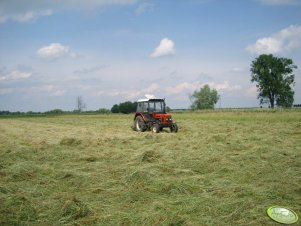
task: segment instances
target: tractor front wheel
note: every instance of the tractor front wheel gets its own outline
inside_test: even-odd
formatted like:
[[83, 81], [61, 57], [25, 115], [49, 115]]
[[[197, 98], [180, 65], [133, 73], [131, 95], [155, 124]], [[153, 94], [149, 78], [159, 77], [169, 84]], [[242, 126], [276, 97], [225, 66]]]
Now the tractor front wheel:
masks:
[[159, 133], [160, 131], [160, 126], [157, 124], [153, 124], [152, 128], [152, 132], [155, 133]]
[[142, 117], [141, 116], [137, 116], [134, 122], [134, 129], [139, 132], [144, 132], [146, 129], [146, 125]]
[[170, 130], [172, 133], [177, 133], [178, 132], [178, 128], [177, 123], [176, 125], [175, 123], [171, 125]]

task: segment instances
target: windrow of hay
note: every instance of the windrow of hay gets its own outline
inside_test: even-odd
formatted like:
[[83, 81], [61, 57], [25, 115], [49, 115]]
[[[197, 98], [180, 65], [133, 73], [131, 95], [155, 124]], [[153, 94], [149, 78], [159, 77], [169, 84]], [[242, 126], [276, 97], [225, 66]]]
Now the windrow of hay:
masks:
[[160, 154], [159, 154], [156, 152], [152, 150], [148, 151], [146, 151], [142, 153], [141, 157], [141, 161], [144, 162], [153, 162], [157, 160], [161, 157]]
[[61, 145], [72, 146], [78, 145], [81, 144], [81, 140], [79, 140], [75, 138], [63, 138], [60, 142]]
[[65, 201], [63, 206], [61, 210], [61, 217], [59, 221], [63, 223], [66, 223], [74, 221], [92, 214], [92, 212], [88, 206], [76, 197], [71, 198], [73, 199], [67, 200]]

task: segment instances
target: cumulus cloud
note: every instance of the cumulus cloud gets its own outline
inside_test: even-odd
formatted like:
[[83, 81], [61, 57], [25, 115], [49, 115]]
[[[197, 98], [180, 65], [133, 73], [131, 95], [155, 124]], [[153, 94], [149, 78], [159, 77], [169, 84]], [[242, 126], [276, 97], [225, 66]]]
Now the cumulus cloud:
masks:
[[77, 55], [70, 51], [70, 48], [59, 43], [52, 43], [47, 46], [42, 47], [36, 51], [37, 55], [41, 58], [54, 60], [62, 57], [67, 56], [75, 57]]
[[137, 0], [89, 0], [85, 1], [79, 0], [66, 0], [57, 2], [52, 0], [42, 0], [44, 1], [30, 0], [23, 1], [17, 0], [0, 0], [0, 23], [4, 23], [10, 20], [20, 22], [26, 22], [31, 21], [43, 16], [49, 16], [55, 13], [56, 11], [69, 9], [76, 10], [93, 10], [99, 7], [110, 5], [124, 5], [133, 4]]
[[39, 11], [27, 11], [23, 13], [11, 14], [1, 14], [0, 17], [0, 23], [4, 23], [9, 20], [15, 20], [13, 21], [24, 22], [31, 21], [36, 19], [39, 17], [44, 16], [48, 16], [52, 15], [53, 11], [51, 10], [43, 10]]
[[150, 86], [143, 90], [144, 93], [151, 93], [152, 94], [158, 91], [160, 88], [159, 84], [155, 83], [152, 83]]
[[258, 39], [255, 44], [250, 45], [246, 47], [247, 51], [253, 54], [261, 54], [265, 53], [267, 54], [271, 53], [272, 54], [281, 53], [281, 52], [294, 50], [300, 47], [301, 45], [301, 26], [296, 26], [292, 25], [286, 28], [285, 28], [274, 34], [269, 37], [266, 37]]
[[175, 53], [175, 45], [173, 41], [167, 38], [165, 38], [161, 40], [159, 46], [151, 53], [150, 57], [155, 58], [170, 55], [174, 55]]
[[174, 86], [170, 86], [165, 89], [165, 90], [167, 94], [177, 94], [181, 93], [185, 91], [189, 91], [189, 92], [200, 88], [198, 87], [201, 87], [201, 84], [198, 82], [188, 83], [190, 82], [182, 82], [184, 83], [180, 83]]
[[32, 76], [32, 72], [27, 72], [16, 70], [14, 70], [4, 75], [0, 75], [0, 81], [4, 81], [17, 80], [27, 79], [31, 77]]
[[139, 96], [141, 92], [136, 90], [117, 90], [113, 89], [115, 90], [109, 90], [96, 92], [95, 95], [98, 96], [102, 96], [117, 97], [121, 97], [132, 100], [132, 99], [136, 98], [135, 99]]
[[50, 95], [51, 96], [64, 96], [66, 92], [67, 91], [59, 88], [59, 87], [52, 85], [47, 85], [45, 86], [44, 86], [42, 90], [44, 91], [46, 90]]
[[222, 83], [216, 83], [212, 82], [206, 83], [202, 83], [197, 81], [195, 82], [184, 82], [177, 84], [178, 85], [168, 87], [165, 89], [166, 93], [170, 95], [184, 93], [191, 93], [207, 84], [212, 88], [216, 89], [218, 91], [232, 91], [241, 90], [241, 86], [237, 85], [230, 85], [229, 81], [225, 81]]
[[156, 83], [152, 83], [147, 87], [140, 90], [133, 89], [125, 90], [113, 90], [99, 91], [95, 93], [95, 96], [105, 96], [118, 97], [122, 97], [128, 100], [136, 100], [140, 97], [144, 97], [146, 94], [150, 94], [152, 95], [160, 90], [160, 85]]
[[49, 96], [57, 97], [60, 96], [64, 96], [67, 91], [59, 86], [49, 84], [51, 85], [47, 85], [33, 86], [27, 89], [23, 89], [23, 93], [24, 92], [28, 94], [38, 94], [40, 95], [45, 94]]
[[239, 85], [232, 85], [227, 81], [226, 81], [222, 83], [208, 83], [209, 86], [216, 89], [218, 91], [230, 91], [230, 92], [234, 91], [241, 90], [241, 86]]

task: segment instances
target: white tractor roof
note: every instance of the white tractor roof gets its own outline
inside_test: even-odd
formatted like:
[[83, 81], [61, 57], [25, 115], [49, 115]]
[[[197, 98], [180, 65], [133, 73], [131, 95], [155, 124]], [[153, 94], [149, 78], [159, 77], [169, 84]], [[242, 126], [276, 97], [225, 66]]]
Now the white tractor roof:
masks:
[[149, 99], [138, 99], [137, 103], [138, 102], [145, 102], [151, 100]]
[[155, 101], [162, 101], [165, 99], [158, 98], [152, 99], [154, 98], [148, 99], [144, 98], [146, 99], [140, 99], [136, 102], [143, 102], [152, 101], [150, 100]]
[[136, 102], [144, 102], [152, 100], [164, 100], [160, 98], [156, 98], [154, 95], [146, 94], [145, 97], [146, 98], [140, 99]]

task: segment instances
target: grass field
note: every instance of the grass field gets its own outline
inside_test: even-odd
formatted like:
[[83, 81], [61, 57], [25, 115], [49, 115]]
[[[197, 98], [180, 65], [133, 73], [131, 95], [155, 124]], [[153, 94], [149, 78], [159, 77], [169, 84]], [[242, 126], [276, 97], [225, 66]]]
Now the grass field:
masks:
[[[51, 117], [0, 118], [0, 225], [174, 225], [279, 225], [266, 216], [266, 208], [275, 205], [282, 205], [293, 209], [301, 218], [301, 111], [247, 111], [209, 111], [194, 113], [178, 113], [173, 115], [180, 128], [176, 135], [167, 130], [156, 135], [150, 132], [139, 133], [131, 130], [132, 115], [70, 115]], [[293, 225], [300, 225], [300, 221]]]

